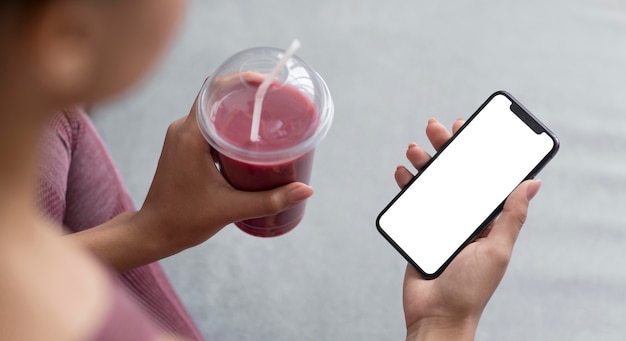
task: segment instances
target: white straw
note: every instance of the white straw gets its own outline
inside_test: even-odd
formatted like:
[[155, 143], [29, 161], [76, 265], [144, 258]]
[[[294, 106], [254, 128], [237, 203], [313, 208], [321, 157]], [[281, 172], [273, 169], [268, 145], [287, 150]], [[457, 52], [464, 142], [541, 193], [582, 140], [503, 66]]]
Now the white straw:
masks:
[[260, 140], [259, 134], [261, 114], [263, 102], [266, 93], [273, 80], [287, 62], [295, 53], [300, 46], [300, 40], [294, 39], [289, 47], [271, 72], [271, 73], [267, 75], [257, 90], [254, 103], [253, 112], [252, 123], [250, 135], [250, 140], [255, 142]]

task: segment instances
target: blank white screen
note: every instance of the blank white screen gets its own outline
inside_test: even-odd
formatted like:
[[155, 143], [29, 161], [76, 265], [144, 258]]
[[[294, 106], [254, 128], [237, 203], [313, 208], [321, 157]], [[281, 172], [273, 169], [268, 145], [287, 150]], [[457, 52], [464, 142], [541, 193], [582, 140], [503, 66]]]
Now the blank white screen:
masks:
[[510, 109], [511, 101], [503, 95], [496, 95], [456, 138], [380, 218], [379, 227], [427, 274], [435, 273], [475, 231], [510, 193], [552, 149], [554, 142], [546, 133], [537, 134], [515, 115]]

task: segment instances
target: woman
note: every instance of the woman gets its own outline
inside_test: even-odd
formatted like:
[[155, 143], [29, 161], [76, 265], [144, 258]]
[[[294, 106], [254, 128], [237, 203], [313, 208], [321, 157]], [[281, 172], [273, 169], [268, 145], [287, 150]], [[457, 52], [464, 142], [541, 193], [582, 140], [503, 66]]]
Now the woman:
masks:
[[[0, 117], [0, 284], [0, 329], [3, 339], [18, 340], [58, 339], [63, 340], [157, 340], [170, 338], [173, 333], [197, 334], [191, 324], [181, 328], [169, 325], [157, 317], [164, 312], [154, 311], [149, 317], [135, 305], [111, 274], [138, 268], [202, 242], [233, 221], [276, 213], [305, 200], [312, 195], [312, 188], [296, 182], [268, 192], [247, 193], [234, 190], [221, 176], [211, 160], [209, 147], [198, 131], [194, 111], [173, 123], [168, 130], [159, 164], [147, 198], [139, 211], [116, 214], [129, 208], [122, 195], [119, 206], [98, 222], [85, 223], [64, 238], [59, 235], [59, 225], [42, 216], [36, 202], [45, 207], [46, 201], [38, 197], [37, 169], [47, 160], [39, 160], [41, 135], [59, 110], [81, 103], [95, 103], [109, 98], [127, 89], [149, 70], [170, 39], [182, 15], [184, 0], [97, 1], [93, 0], [13, 0], [0, 4], [0, 103], [4, 104]], [[408, 267], [405, 281], [405, 310], [409, 338], [423, 335], [472, 337], [481, 312], [503, 274], [530, 198], [537, 192], [539, 183], [525, 182], [511, 195], [500, 218], [495, 222], [489, 234], [466, 248], [437, 281], [424, 282]], [[449, 137], [449, 132], [432, 122], [426, 132], [435, 146]], [[429, 157], [419, 148], [412, 145], [408, 152], [409, 159], [419, 169]], [[411, 175], [404, 167], [396, 171], [397, 182], [403, 186]], [[74, 207], [81, 217], [90, 216], [90, 209], [81, 208], [80, 202]], [[163, 320], [185, 318], [183, 310]], [[76, 151], [67, 144], [65, 151]], [[96, 194], [82, 191], [89, 198]], [[60, 161], [53, 156], [50, 162]]]
[[[3, 2], [0, 6], [0, 102], [4, 105], [0, 120], [0, 213], [2, 253], [0, 271], [4, 280], [0, 284], [2, 311], [0, 329], [5, 339], [90, 339], [98, 335], [121, 339], [144, 339], [146, 335], [157, 335], [177, 330], [166, 323], [157, 328], [119, 290], [120, 284], [111, 280], [111, 275], [89, 255], [93, 254], [116, 271], [126, 271], [152, 262], [204, 241], [232, 221], [277, 212], [304, 200], [313, 193], [305, 184], [291, 184], [269, 192], [249, 193], [236, 191], [220, 176], [211, 161], [209, 148], [198, 131], [193, 113], [171, 125], [153, 185], [141, 210], [120, 215], [102, 225], [61, 238], [52, 231], [59, 227], [39, 214], [37, 204], [37, 172], [40, 136], [59, 109], [79, 103], [96, 103], [115, 95], [128, 88], [149, 70], [170, 39], [182, 16], [184, 1], [160, 0], [116, 1], [60, 0]], [[151, 295], [153, 287], [142, 288], [146, 295]], [[203, 205], [203, 210], [195, 209], [188, 204]], [[169, 313], [157, 310], [152, 316]], [[108, 331], [116, 331], [122, 335], [112, 336]]]

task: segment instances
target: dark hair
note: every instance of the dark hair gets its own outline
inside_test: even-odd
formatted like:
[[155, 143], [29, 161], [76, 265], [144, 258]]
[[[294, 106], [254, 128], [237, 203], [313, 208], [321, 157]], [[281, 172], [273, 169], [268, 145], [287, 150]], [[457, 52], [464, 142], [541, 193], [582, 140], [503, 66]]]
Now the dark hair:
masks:
[[3, 10], [9, 9], [18, 10], [24, 10], [35, 9], [43, 5], [50, 0], [3, 0], [0, 4], [0, 8]]
[[[21, 30], [28, 25], [29, 21], [33, 19], [42, 8], [54, 0], [0, 0], [0, 60], [1, 62], [7, 52], [4, 48], [7, 48], [5, 40], [8, 36], [12, 35]], [[0, 70], [0, 77], [2, 74], [4, 70]]]
[[9, 15], [14, 19], [17, 19], [17, 22], [20, 22], [26, 19], [47, 4], [53, 0], [0, 0], [0, 15], [4, 16]]

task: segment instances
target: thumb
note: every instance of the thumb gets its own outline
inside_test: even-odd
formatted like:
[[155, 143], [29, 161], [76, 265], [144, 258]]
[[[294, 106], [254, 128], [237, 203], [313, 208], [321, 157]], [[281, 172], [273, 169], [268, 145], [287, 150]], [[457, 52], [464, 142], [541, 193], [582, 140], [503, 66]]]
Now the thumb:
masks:
[[502, 213], [495, 222], [489, 236], [512, 248], [526, 219], [529, 202], [537, 193], [541, 186], [541, 180], [527, 180], [520, 184], [509, 196], [506, 200]]
[[314, 192], [312, 188], [304, 183], [295, 182], [271, 190], [265, 191], [254, 192], [236, 191], [239, 198], [235, 201], [239, 203], [238, 217], [234, 217], [234, 221], [273, 215], [274, 215], [303, 202], [307, 199], [312, 196]]

